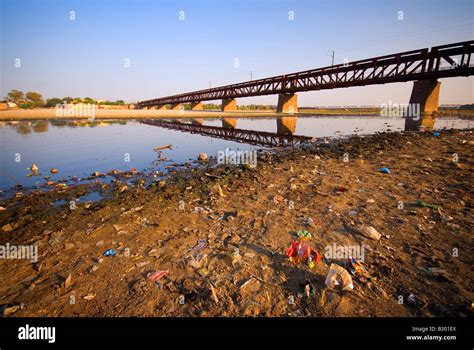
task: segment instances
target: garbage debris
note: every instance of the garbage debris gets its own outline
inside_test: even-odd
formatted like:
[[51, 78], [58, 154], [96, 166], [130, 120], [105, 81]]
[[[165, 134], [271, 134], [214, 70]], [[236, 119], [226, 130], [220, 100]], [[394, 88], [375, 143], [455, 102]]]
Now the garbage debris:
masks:
[[375, 240], [379, 240], [381, 238], [381, 234], [374, 228], [371, 226], [358, 226], [356, 229], [357, 232], [365, 237]]
[[82, 298], [85, 300], [89, 301], [95, 299], [96, 295], [92, 293], [86, 295]]
[[110, 256], [116, 256], [117, 254], [117, 252], [113, 249], [110, 249], [106, 250], [103, 254], [103, 256], [107, 257]]
[[57, 174], [58, 173], [58, 169], [56, 168], [51, 168], [50, 171], [51, 174]]
[[419, 207], [427, 208], [436, 209], [439, 207], [437, 206], [432, 204], [428, 204], [426, 203], [422, 200], [417, 200], [416, 205]]
[[410, 294], [407, 299], [410, 303], [414, 304], [416, 303], [416, 299], [414, 294]]
[[169, 274], [169, 270], [159, 270], [148, 274], [147, 277], [148, 281], [155, 283], [159, 281], [160, 279]]
[[195, 256], [191, 256], [188, 262], [188, 266], [189, 266], [195, 269], [199, 269], [201, 268], [203, 263], [207, 260], [207, 254], [198, 254]]
[[344, 186], [339, 186], [337, 189], [338, 192], [347, 192], [348, 190], [348, 188]]
[[333, 263], [330, 265], [330, 269], [326, 278], [325, 283], [326, 286], [331, 289], [335, 288], [336, 285], [341, 285], [343, 291], [349, 291], [353, 290], [354, 286], [353, 285], [352, 278], [348, 271], [342, 267]]
[[219, 303], [219, 298], [218, 300], [217, 294], [215, 289], [211, 283], [209, 283], [210, 288], [211, 290], [211, 294], [213, 299], [216, 304]]
[[305, 230], [299, 230], [297, 233], [297, 235], [298, 237], [311, 238], [312, 236], [310, 232]]
[[290, 262], [296, 264], [303, 263], [307, 263], [309, 268], [311, 269], [323, 258], [316, 250], [311, 247], [309, 242], [303, 239], [299, 241], [292, 241], [291, 246], [287, 250], [286, 254], [288, 257]]
[[379, 169], [379, 172], [387, 174], [390, 174], [391, 173], [389, 168], [385, 167], [383, 167]]
[[308, 298], [316, 295], [316, 289], [310, 280], [306, 279], [305, 283], [300, 284], [301, 287], [303, 287], [304, 293]]
[[159, 151], [161, 150], [168, 149], [172, 150], [172, 146], [173, 148], [172, 144], [167, 144], [169, 145], [161, 146], [154, 148], [155, 151]]

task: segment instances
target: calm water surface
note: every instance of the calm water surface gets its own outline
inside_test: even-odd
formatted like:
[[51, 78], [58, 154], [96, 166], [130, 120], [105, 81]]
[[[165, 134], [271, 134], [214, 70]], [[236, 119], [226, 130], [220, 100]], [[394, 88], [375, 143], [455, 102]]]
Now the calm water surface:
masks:
[[[73, 177], [84, 178], [96, 171], [106, 173], [114, 169], [129, 170], [134, 167], [140, 171], [158, 170], [166, 172], [167, 166], [195, 159], [201, 151], [213, 156], [227, 148], [234, 150], [252, 150], [266, 147], [263, 145], [251, 145], [237, 142], [231, 139], [222, 139], [200, 134], [167, 129], [161, 127], [143, 124], [138, 121], [105, 121], [89, 123], [85, 121], [55, 121], [21, 121], [0, 123], [0, 190], [6, 190], [18, 184], [29, 187], [35, 186], [45, 182], [44, 176], [50, 176], [52, 180], [69, 179]], [[290, 134], [314, 137], [336, 137], [355, 134], [362, 135], [383, 131], [401, 131], [404, 127], [404, 118], [360, 117], [335, 116], [327, 117], [287, 117], [284, 123], [274, 118], [255, 119], [245, 118], [234, 120], [238, 129]], [[435, 129], [452, 128], [462, 129], [473, 127], [470, 119], [440, 118], [435, 122]], [[153, 148], [169, 144], [173, 144], [173, 150], [163, 150], [163, 155], [170, 159], [166, 161], [156, 162], [157, 154]], [[194, 124], [208, 126], [222, 127], [223, 123], [219, 118], [195, 120]], [[40, 175], [28, 177], [30, 167], [33, 162], [38, 166]], [[50, 168], [57, 168], [59, 172], [55, 174], [50, 174]]]

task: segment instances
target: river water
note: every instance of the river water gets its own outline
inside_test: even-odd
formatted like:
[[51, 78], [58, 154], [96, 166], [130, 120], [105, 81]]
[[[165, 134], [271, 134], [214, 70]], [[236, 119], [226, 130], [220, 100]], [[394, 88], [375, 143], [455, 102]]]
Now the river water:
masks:
[[[220, 151], [229, 150], [253, 150], [275, 146], [261, 141], [260, 135], [254, 131], [262, 132], [267, 137], [282, 137], [291, 139], [294, 135], [330, 138], [357, 134], [366, 135], [384, 131], [403, 131], [405, 119], [368, 116], [349, 117], [345, 116], [318, 117], [255, 118], [214, 118], [187, 120], [183, 123], [191, 130], [182, 131], [182, 124], [173, 119], [168, 121], [171, 128], [145, 124], [137, 120], [104, 120], [100, 121], [46, 120], [0, 122], [0, 189], [4, 195], [14, 186], [19, 184], [28, 187], [34, 187], [46, 181], [44, 176], [50, 176], [50, 180], [56, 181], [62, 179], [67, 182], [90, 176], [94, 172], [106, 173], [114, 169], [126, 171], [134, 167], [139, 171], [157, 171], [166, 172], [170, 165], [194, 161], [201, 151], [213, 157]], [[434, 129], [454, 128], [459, 129], [472, 128], [472, 120], [452, 117], [436, 119]], [[154, 148], [170, 144], [173, 148], [162, 151], [162, 156], [170, 159], [157, 162], [157, 153]], [[39, 169], [37, 176], [29, 176], [32, 163], [37, 165]], [[254, 141], [242, 142], [236, 141], [243, 135]], [[50, 168], [57, 168], [57, 174], [50, 174]], [[217, 137], [223, 130], [225, 135]]]

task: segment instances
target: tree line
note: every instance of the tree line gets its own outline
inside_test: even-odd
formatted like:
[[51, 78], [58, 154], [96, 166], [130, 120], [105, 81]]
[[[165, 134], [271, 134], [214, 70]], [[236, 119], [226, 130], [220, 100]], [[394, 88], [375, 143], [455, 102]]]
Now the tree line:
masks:
[[26, 109], [29, 108], [35, 108], [44, 107], [48, 108], [55, 107], [56, 105], [65, 103], [68, 104], [76, 104], [81, 103], [92, 104], [115, 105], [123, 105], [126, 103], [122, 100], [110, 101], [98, 101], [92, 98], [88, 97], [83, 98], [77, 97], [67, 97], [59, 98], [55, 97], [44, 100], [43, 96], [37, 92], [24, 92], [17, 90], [12, 90], [7, 94], [6, 101], [15, 103], [18, 107]]

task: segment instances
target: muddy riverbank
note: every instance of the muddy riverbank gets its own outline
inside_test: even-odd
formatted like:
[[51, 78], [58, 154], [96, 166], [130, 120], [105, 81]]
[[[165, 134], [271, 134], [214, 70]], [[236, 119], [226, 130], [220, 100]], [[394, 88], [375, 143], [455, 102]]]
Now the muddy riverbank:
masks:
[[[474, 136], [472, 130], [414, 134], [380, 134], [272, 153], [261, 151], [256, 168], [237, 166], [184, 170], [147, 188], [140, 182], [124, 187], [120, 181], [103, 184], [99, 177], [95, 183], [69, 188], [60, 185], [52, 191], [37, 191], [0, 202], [1, 245], [37, 245], [38, 261], [0, 259], [0, 309], [4, 316], [464, 316], [472, 316], [473, 289], [472, 182]], [[307, 240], [322, 256], [330, 246], [364, 247], [363, 272], [352, 275], [353, 289], [342, 291], [340, 287], [328, 288], [325, 282], [331, 263], [347, 264], [347, 259], [323, 258], [311, 269], [304, 263], [294, 265], [285, 254], [302, 229], [312, 234]], [[92, 191], [100, 191], [106, 198], [94, 203], [69, 202]], [[378, 241], [360, 235], [360, 226], [372, 226], [382, 235]], [[58, 207], [49, 204], [60, 198], [67, 204]]]

